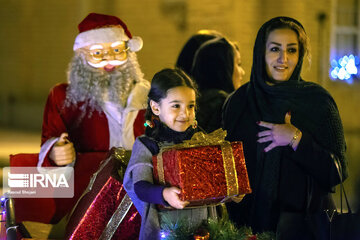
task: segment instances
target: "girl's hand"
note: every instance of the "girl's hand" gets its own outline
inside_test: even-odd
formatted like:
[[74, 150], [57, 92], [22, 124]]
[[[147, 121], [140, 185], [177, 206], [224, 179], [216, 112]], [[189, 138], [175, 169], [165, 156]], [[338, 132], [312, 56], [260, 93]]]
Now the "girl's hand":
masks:
[[[291, 115], [288, 111], [285, 116], [285, 124], [277, 124], [260, 121], [257, 125], [268, 128], [269, 130], [262, 131], [258, 133], [259, 140], [256, 140], [260, 143], [271, 142], [263, 151], [267, 152], [274, 148], [278, 146], [285, 146], [290, 145], [295, 150], [299, 142], [301, 137], [301, 133], [295, 126], [291, 124]], [[292, 139], [295, 138], [296, 142]]]
[[73, 144], [67, 139], [68, 135], [67, 133], [62, 133], [59, 139], [52, 148], [49, 154], [49, 158], [54, 161], [56, 165], [61, 166], [66, 165], [72, 163], [75, 159], [75, 150]]
[[166, 201], [173, 207], [177, 209], [182, 209], [187, 205], [190, 203], [187, 201], [181, 201], [179, 198], [178, 194], [182, 193], [181, 192], [181, 190], [179, 188], [175, 187], [168, 187], [163, 189], [163, 196], [165, 200]]

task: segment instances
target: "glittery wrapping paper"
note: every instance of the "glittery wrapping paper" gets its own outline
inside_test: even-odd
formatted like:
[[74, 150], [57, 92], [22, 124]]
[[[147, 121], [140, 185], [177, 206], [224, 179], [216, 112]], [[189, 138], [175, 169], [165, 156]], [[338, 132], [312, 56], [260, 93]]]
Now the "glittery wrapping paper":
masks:
[[[83, 192], [85, 190], [91, 176], [98, 168], [101, 161], [107, 157], [108, 153], [106, 152], [90, 152], [86, 153], [77, 153], [76, 159], [76, 163], [74, 167], [74, 174], [77, 178], [74, 182], [74, 198], [14, 198], [15, 204], [15, 210], [16, 222], [19, 223], [25, 221], [30, 221], [55, 224], [61, 220], [65, 215], [69, 213]], [[38, 154], [33, 154], [27, 153], [25, 154], [20, 154], [10, 155], [10, 167], [36, 167], [39, 159]]]
[[[218, 203], [224, 200], [228, 197], [228, 189], [222, 149], [221, 145], [214, 145], [210, 146], [204, 146], [179, 149], [171, 149], [167, 150], [162, 153], [164, 177], [166, 186], [178, 186], [181, 190], [180, 199], [191, 203], [186, 207], [191, 207]], [[235, 169], [237, 177], [237, 186], [238, 194], [245, 194], [251, 192], [243, 151], [242, 142], [232, 142], [231, 145], [233, 156]], [[155, 181], [159, 181], [158, 156], [154, 156], [153, 159]]]
[[[131, 239], [138, 239], [141, 221], [140, 215], [132, 203], [129, 210], [123, 210], [120, 205], [124, 199], [126, 192], [124, 188], [117, 172], [118, 170], [116, 162], [116, 159], [111, 159], [106, 165], [102, 165], [103, 168], [98, 172], [92, 187], [90, 191], [83, 196], [74, 210], [66, 228], [66, 239], [98, 239], [103, 234], [104, 230], [109, 228], [108, 224], [118, 224], [118, 221], [109, 221], [112, 219], [123, 219], [112, 238], [105, 238], [108, 239], [120, 240]], [[118, 213], [120, 209], [121, 214], [116, 216], [113, 214], [117, 211]]]

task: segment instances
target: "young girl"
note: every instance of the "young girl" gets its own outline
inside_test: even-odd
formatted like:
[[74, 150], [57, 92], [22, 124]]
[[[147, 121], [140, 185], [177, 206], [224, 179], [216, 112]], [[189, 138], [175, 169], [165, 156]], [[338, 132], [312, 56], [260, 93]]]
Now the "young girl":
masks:
[[[187, 209], [182, 209], [189, 203], [180, 200], [178, 196], [180, 189], [176, 187], [166, 187], [154, 184], [153, 179], [153, 173], [152, 156], [158, 154], [161, 146], [176, 144], [191, 138], [197, 129], [195, 117], [196, 93], [196, 88], [192, 80], [183, 72], [177, 69], [164, 69], [154, 75], [148, 97], [148, 104], [146, 116], [146, 130], [144, 135], [136, 139], [134, 144], [130, 161], [125, 174], [124, 183], [124, 187], [134, 203], [142, 218], [140, 234], [140, 239], [160, 239], [160, 227], [162, 222], [165, 218], [169, 219], [174, 223], [181, 218], [186, 218], [192, 224], [199, 224], [203, 220], [208, 218], [208, 212], [206, 207]], [[156, 204], [161, 204], [167, 206], [171, 206], [177, 210], [161, 210], [156, 207]]]

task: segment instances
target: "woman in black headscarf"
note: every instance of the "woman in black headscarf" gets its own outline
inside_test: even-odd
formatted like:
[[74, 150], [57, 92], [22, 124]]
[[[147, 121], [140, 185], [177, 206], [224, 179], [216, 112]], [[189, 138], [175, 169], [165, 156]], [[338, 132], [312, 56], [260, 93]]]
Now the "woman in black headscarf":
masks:
[[223, 37], [209, 40], [202, 44], [196, 52], [193, 63], [191, 75], [197, 84], [199, 90], [198, 107], [196, 115], [196, 118], [200, 127], [207, 132], [211, 132], [221, 127], [221, 117], [222, 107], [227, 96], [236, 89], [240, 87], [245, 72], [241, 65], [241, 58], [239, 50], [236, 44]]
[[[304, 81], [300, 76], [303, 60], [308, 51], [308, 38], [302, 25], [294, 19], [287, 17], [276, 17], [265, 23], [258, 32], [253, 52], [253, 63], [250, 82], [244, 85], [230, 96], [224, 107], [223, 116], [223, 124], [228, 133], [228, 140], [233, 141], [238, 140], [243, 141], [246, 162], [253, 193], [246, 196], [239, 204], [231, 203], [227, 205], [230, 218], [238, 224], [251, 226], [255, 232], [272, 231], [277, 231], [277, 239], [321, 239], [305, 219], [305, 215], [320, 212], [324, 209], [333, 207], [331, 195], [334, 186], [340, 182], [335, 165], [333, 160], [338, 160], [342, 168], [344, 179], [347, 175], [345, 157], [345, 143], [342, 124], [336, 104], [328, 92], [320, 86], [314, 83]], [[304, 218], [298, 218], [299, 214], [303, 214]]]
[[180, 52], [176, 62], [175, 67], [182, 69], [185, 73], [191, 76], [191, 71], [194, 59], [196, 52], [200, 47], [202, 44], [209, 40], [216, 38], [222, 37], [221, 33], [214, 30], [202, 29], [197, 32], [189, 38], [185, 44]]

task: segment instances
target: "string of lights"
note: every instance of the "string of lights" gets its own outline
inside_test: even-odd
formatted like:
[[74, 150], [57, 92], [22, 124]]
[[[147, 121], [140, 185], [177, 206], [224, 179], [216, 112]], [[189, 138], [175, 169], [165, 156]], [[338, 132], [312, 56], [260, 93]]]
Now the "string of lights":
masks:
[[359, 79], [358, 71], [359, 63], [360, 65], [360, 60], [358, 56], [355, 56], [351, 54], [348, 56], [346, 55], [337, 60], [335, 59], [334, 58], [331, 62], [330, 76], [332, 80], [339, 80], [344, 81], [350, 84], [352, 84], [353, 83], [355, 79]]

